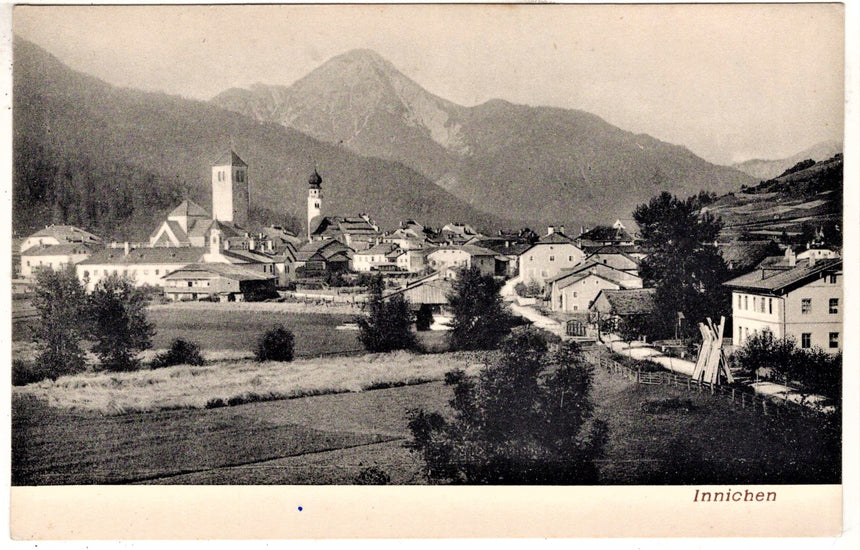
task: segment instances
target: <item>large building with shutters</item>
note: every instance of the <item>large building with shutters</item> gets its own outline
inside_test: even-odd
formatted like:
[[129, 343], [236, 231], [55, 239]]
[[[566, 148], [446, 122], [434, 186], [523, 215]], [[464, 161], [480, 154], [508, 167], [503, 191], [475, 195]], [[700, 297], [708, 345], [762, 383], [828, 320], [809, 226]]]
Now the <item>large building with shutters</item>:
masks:
[[741, 347], [752, 335], [768, 330], [777, 338], [793, 336], [801, 348], [820, 348], [827, 352], [836, 353], [841, 351], [844, 343], [843, 325], [843, 276], [841, 259], [813, 259], [797, 260], [790, 249], [785, 259], [778, 263], [764, 262], [753, 271], [724, 283], [732, 290], [733, 344]]

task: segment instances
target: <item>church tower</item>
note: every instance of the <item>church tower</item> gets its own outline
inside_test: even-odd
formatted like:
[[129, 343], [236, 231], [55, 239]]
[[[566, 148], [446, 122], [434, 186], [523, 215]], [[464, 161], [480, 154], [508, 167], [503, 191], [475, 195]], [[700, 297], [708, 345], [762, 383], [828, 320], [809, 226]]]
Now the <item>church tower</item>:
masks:
[[321, 187], [322, 179], [315, 168], [314, 171], [309, 178], [308, 182], [309, 186], [308, 195], [307, 233], [309, 242], [311, 239], [311, 235], [313, 228], [313, 221], [321, 215], [321, 206], [322, 200]]
[[247, 229], [250, 206], [250, 186], [248, 178], [248, 166], [236, 153], [231, 150], [220, 157], [212, 167], [212, 211], [213, 219], [238, 226]]

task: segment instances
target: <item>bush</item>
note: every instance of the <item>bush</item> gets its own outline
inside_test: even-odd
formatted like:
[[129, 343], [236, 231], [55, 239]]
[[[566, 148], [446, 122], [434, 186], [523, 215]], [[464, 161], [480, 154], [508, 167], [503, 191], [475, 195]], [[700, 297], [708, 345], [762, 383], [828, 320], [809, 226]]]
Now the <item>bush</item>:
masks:
[[385, 299], [383, 297], [384, 282], [381, 276], [376, 276], [371, 280], [369, 301], [365, 304], [365, 315], [355, 318], [359, 328], [359, 340], [368, 352], [386, 352], [401, 349], [417, 349], [417, 339], [411, 330], [412, 318], [410, 306], [401, 293]]
[[794, 337], [777, 338], [768, 330], [749, 337], [743, 345], [731, 356], [735, 366], [748, 376], [759, 376], [781, 382], [787, 380], [789, 385], [800, 383], [802, 387], [798, 389], [804, 392], [820, 394], [839, 402], [841, 397], [842, 354], [829, 354], [819, 348], [804, 349], [798, 348]]
[[533, 281], [527, 284], [520, 282], [515, 285], [514, 289], [517, 294], [518, 295], [525, 298], [535, 298], [539, 299], [544, 297], [544, 287], [538, 281]]
[[41, 362], [33, 362], [20, 359], [13, 359], [12, 364], [12, 384], [15, 386], [21, 386], [41, 381], [45, 379], [55, 380], [58, 376], [56, 372], [52, 372], [52, 370], [43, 366]]
[[408, 447], [421, 455], [425, 465], [425, 476], [432, 481], [472, 484], [572, 484], [595, 483], [598, 474], [595, 462], [601, 452], [606, 439], [606, 424], [592, 419], [592, 405], [589, 398], [593, 369], [581, 356], [578, 346], [572, 343], [561, 344], [550, 354], [544, 336], [533, 330], [517, 331], [504, 342], [498, 360], [483, 370], [477, 379], [468, 378], [461, 370], [446, 374], [446, 383], [454, 386], [454, 397], [449, 403], [455, 414], [450, 421], [438, 413], [415, 409], [408, 411], [408, 426], [412, 434]]
[[356, 477], [355, 482], [356, 485], [386, 485], [390, 483], [390, 476], [383, 470], [375, 466], [363, 468]]
[[199, 366], [205, 364], [198, 344], [180, 338], [173, 341], [168, 351], [157, 355], [153, 360], [151, 364], [151, 368], [155, 369], [178, 365], [188, 365]]
[[255, 353], [256, 361], [292, 361], [293, 357], [294, 337], [291, 331], [278, 324], [266, 332], [263, 337], [259, 340]]

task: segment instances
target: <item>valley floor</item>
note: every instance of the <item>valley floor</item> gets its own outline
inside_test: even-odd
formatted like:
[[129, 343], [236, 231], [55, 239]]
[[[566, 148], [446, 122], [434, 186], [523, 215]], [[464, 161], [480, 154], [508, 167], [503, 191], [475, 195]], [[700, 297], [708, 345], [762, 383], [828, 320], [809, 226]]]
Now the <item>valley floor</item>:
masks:
[[[17, 390], [13, 397], [13, 485], [135, 483], [184, 484], [354, 484], [361, 471], [372, 466], [386, 473], [394, 484], [424, 484], [420, 461], [402, 446], [409, 436], [405, 417], [407, 408], [446, 411], [452, 389], [439, 381], [417, 385], [253, 403], [213, 409], [163, 411], [112, 415], [55, 408]], [[599, 464], [602, 485], [721, 483], [839, 483], [839, 449], [829, 449], [814, 419], [778, 420], [735, 408], [705, 393], [694, 394], [664, 386], [643, 386], [597, 369], [593, 391], [596, 416], [608, 422], [610, 438]], [[674, 398], [690, 402], [687, 407], [651, 413], [642, 405]]]

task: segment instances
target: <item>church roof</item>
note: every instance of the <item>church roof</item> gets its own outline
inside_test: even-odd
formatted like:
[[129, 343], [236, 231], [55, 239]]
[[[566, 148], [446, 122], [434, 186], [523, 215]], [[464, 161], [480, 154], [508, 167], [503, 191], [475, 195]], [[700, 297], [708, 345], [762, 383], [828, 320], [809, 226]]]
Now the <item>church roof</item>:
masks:
[[214, 166], [223, 166], [227, 165], [234, 166], [242, 166], [247, 167], [248, 165], [233, 151], [231, 150], [221, 155], [218, 159], [214, 164]]
[[168, 218], [177, 217], [204, 217], [209, 218], [210, 214], [197, 204], [189, 200], [183, 200], [168, 216]]

